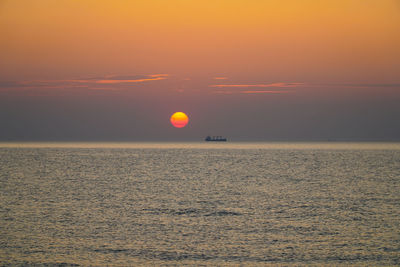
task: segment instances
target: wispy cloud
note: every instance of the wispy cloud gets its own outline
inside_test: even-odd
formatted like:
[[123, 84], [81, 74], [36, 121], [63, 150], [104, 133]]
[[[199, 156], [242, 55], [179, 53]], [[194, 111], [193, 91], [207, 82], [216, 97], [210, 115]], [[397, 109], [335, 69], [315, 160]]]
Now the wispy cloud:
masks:
[[227, 95], [238, 94], [282, 94], [293, 93], [296, 91], [288, 90], [235, 90], [237, 91], [231, 90], [220, 90], [212, 92], [215, 94], [223, 94]]
[[[288, 83], [281, 82], [277, 83], [268, 83], [246, 84], [215, 84], [208, 86], [214, 88], [218, 88], [221, 90], [216, 90], [211, 93], [218, 94], [223, 94], [227, 95], [236, 94], [286, 94], [296, 92], [293, 90], [282, 90], [282, 88], [290, 88], [301, 87], [305, 85], [305, 83]], [[248, 88], [270, 88], [273, 90], [251, 90]]]
[[343, 87], [356, 88], [400, 88], [400, 83], [388, 83], [370, 84], [364, 83], [366, 84], [338, 84], [328, 85], [331, 86]]
[[[142, 84], [141, 88], [151, 82], [159, 81], [168, 79], [169, 75], [167, 74], [151, 74], [149, 75], [121, 76], [115, 75], [106, 75], [102, 77], [89, 77], [74, 79], [37, 80], [15, 81], [0, 81], [0, 93], [5, 94], [19, 94], [37, 96], [48, 94], [55, 94], [60, 95], [70, 93], [85, 93], [89, 94], [95, 92], [105, 92], [109, 91], [114, 93], [128, 91], [135, 87], [139, 88], [137, 85]], [[152, 88], [151, 84], [148, 88]]]
[[17, 84], [24, 85], [29, 85], [36, 84], [34, 85], [47, 84], [104, 84], [109, 84], [132, 83], [139, 83], [152, 81], [165, 80], [170, 75], [166, 74], [150, 74], [152, 75], [132, 76], [117, 76], [109, 75], [104, 77], [90, 78], [83, 79], [51, 80], [40, 80], [22, 81]]
[[159, 77], [165, 77], [165, 78], [169, 76], [169, 74], [153, 74], [149, 75], [146, 76], [150, 77], [154, 77], [152, 78]]
[[260, 90], [256, 91], [252, 90], [246, 90], [244, 91], [240, 91], [240, 93], [245, 94], [281, 94], [292, 93], [296, 91], [291, 91], [287, 90], [283, 91], [282, 90], [280, 91], [264, 90]]
[[219, 80], [226, 80], [229, 78], [227, 77], [215, 77], [212, 79]]
[[297, 83], [299, 82], [293, 83], [280, 82], [276, 83], [271, 83], [237, 84], [215, 84], [209, 85], [209, 87], [218, 88], [286, 88], [305, 87], [309, 87], [316, 88], [314, 87], [323, 88], [373, 88], [377, 89], [382, 88], [400, 88], [400, 83], [344, 83], [340, 84], [330, 83], [331, 84], [326, 83], [322, 84], [318, 83]]
[[168, 78], [169, 74], [152, 74], [148, 75], [125, 76], [111, 75], [107, 75], [103, 77], [91, 77], [80, 79], [68, 79], [46, 80], [37, 80], [15, 81], [0, 81], [0, 90], [3, 91], [28, 90], [73, 89], [83, 89], [98, 90], [99, 87], [101, 90], [108, 90], [112, 91], [128, 89], [130, 85], [150, 82], [164, 80]]
[[95, 83], [100, 84], [109, 84], [126, 83], [138, 83], [152, 81], [162, 80], [167, 79], [164, 77], [156, 77], [152, 78], [137, 79], [125, 80], [121, 80], [111, 79], [99, 80], [95, 81]]
[[280, 88], [297, 87], [303, 86], [306, 84], [302, 83], [271, 83], [267, 84], [216, 84], [210, 85], [210, 87], [223, 88], [246, 88], [255, 87], [259, 88], [272, 87]]

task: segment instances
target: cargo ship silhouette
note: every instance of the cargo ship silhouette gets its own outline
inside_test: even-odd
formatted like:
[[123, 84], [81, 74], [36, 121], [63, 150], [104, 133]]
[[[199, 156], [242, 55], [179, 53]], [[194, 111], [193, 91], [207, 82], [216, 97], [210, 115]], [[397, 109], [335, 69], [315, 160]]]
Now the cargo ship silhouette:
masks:
[[205, 139], [205, 141], [211, 141], [222, 142], [226, 142], [227, 140], [227, 139], [221, 136], [216, 136], [210, 137], [212, 136], [207, 136]]

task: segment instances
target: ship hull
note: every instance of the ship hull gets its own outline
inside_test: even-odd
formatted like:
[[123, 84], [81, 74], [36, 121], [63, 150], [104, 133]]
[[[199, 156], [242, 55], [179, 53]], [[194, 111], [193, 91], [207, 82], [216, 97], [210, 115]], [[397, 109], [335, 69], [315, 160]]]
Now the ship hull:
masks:
[[227, 140], [228, 139], [221, 137], [223, 136], [218, 136], [210, 137], [212, 136], [207, 136], [204, 140], [208, 142], [226, 142]]

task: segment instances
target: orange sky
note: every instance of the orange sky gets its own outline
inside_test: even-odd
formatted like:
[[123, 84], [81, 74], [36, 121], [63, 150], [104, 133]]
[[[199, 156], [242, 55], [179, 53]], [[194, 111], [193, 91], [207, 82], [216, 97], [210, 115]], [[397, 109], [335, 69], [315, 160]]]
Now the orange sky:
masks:
[[[272, 101], [279, 107], [304, 106], [332, 101], [345, 102], [351, 107], [357, 106], [353, 100], [366, 106], [375, 96], [384, 97], [373, 109], [384, 110], [385, 102], [400, 97], [400, 0], [271, 0], [112, 0], [0, 0], [0, 97], [71, 96], [71, 101], [95, 101], [87, 97], [106, 94], [116, 96], [104, 102], [117, 108], [122, 100], [130, 98], [153, 107], [168, 118], [174, 111], [186, 109], [199, 116], [199, 120], [207, 121], [201, 115], [211, 111], [208, 105], [218, 98], [214, 105], [224, 111], [224, 116], [257, 117], [255, 113], [265, 116], [265, 101]], [[400, 112], [395, 109], [380, 115], [386, 117]], [[191, 118], [190, 127], [196, 127], [196, 120]], [[356, 117], [363, 113], [348, 109]], [[283, 120], [277, 117], [269, 123]], [[224, 130], [233, 129], [237, 126], [229, 126]], [[14, 108], [21, 104], [16, 100]], [[139, 112], [151, 114], [145, 109]], [[276, 113], [285, 113], [277, 108]]]
[[133, 1], [119, 0], [110, 1], [96, 0], [91, 1], [51, 0], [24, 1], [19, 0], [2, 0], [0, 6], [0, 61], [1, 78], [70, 78], [76, 76], [118, 74], [122, 75], [164, 73], [182, 76], [212, 75], [235, 76], [247, 81], [263, 79], [269, 82], [397, 82], [400, 64], [400, 5], [398, 0], [301, 0], [208, 0], [198, 1], [176, 0], [137, 0]]

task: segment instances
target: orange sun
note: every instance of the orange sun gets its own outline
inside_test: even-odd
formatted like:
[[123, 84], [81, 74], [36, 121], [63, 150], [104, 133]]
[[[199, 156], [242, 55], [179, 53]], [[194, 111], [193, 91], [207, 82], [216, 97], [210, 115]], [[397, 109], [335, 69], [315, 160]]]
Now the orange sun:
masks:
[[182, 128], [186, 126], [189, 120], [188, 116], [185, 113], [181, 112], [176, 112], [171, 116], [170, 120], [173, 126], [177, 128]]

